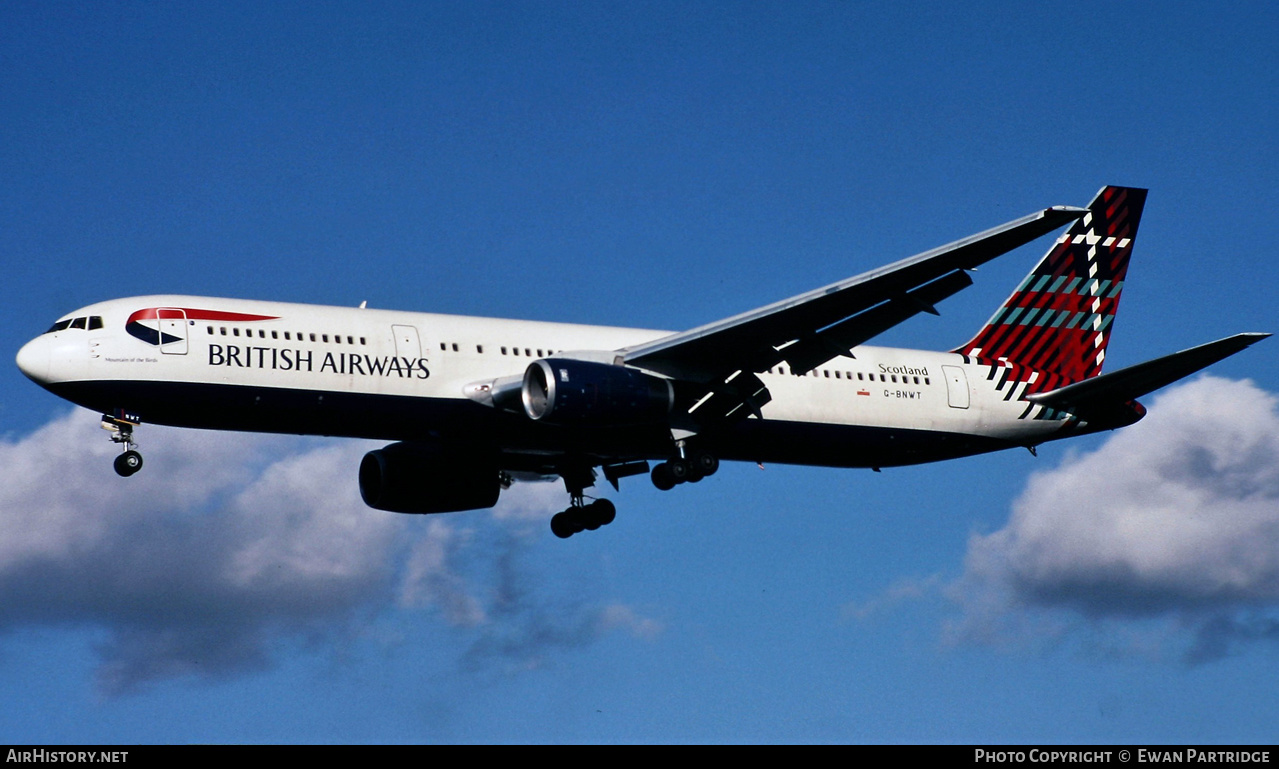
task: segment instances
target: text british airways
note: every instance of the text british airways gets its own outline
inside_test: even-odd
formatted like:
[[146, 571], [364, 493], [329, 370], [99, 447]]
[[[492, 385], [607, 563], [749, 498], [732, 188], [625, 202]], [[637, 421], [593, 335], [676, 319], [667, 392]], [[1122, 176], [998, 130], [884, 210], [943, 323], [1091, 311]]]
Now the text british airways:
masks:
[[375, 376], [426, 379], [430, 376], [427, 359], [395, 356], [373, 356], [365, 354], [324, 352], [322, 359], [315, 351], [272, 347], [210, 344], [208, 365], [307, 372], [327, 372], [344, 375]]

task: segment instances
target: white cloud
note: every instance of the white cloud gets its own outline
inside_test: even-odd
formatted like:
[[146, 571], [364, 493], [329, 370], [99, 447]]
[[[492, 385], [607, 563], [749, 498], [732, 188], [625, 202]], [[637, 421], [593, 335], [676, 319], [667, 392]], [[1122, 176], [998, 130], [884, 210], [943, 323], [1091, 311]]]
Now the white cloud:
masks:
[[599, 615], [600, 630], [621, 629], [625, 630], [635, 637], [647, 640], [653, 640], [663, 632], [664, 624], [660, 621], [638, 615], [631, 607], [621, 604], [612, 604], [602, 608]]
[[964, 637], [1001, 638], [1057, 635], [1078, 624], [1154, 623], [1184, 640], [1182, 651], [1188, 659], [1208, 659], [1226, 652], [1238, 642], [1279, 637], [1279, 625], [1271, 617], [1279, 602], [1279, 415], [1276, 397], [1249, 383], [1206, 377], [1171, 389], [1155, 400], [1146, 420], [1116, 433], [1093, 453], [1069, 458], [1059, 468], [1033, 476], [1015, 504], [1006, 528], [970, 539], [963, 578], [950, 591], [964, 606], [964, 620], [953, 629]]
[[451, 625], [472, 627], [484, 623], [487, 619], [476, 590], [465, 577], [455, 570], [453, 563], [458, 551], [469, 537], [469, 532], [457, 529], [438, 519], [432, 519], [428, 525], [427, 535], [414, 545], [408, 561], [407, 572], [400, 589], [400, 603], [407, 607], [437, 606]]
[[617, 626], [650, 638], [656, 627], [621, 607], [536, 589], [524, 561], [527, 548], [554, 546], [545, 523], [567, 500], [560, 484], [519, 484], [504, 493], [496, 511], [421, 518], [369, 510], [359, 498], [355, 470], [371, 443], [144, 427], [139, 432], [147, 462], [141, 474], [123, 480], [110, 467], [115, 451], [90, 412], [77, 410], [18, 440], [0, 441], [0, 632], [31, 625], [106, 629], [98, 679], [107, 692], [122, 692], [161, 678], [230, 676], [271, 666], [276, 638], [323, 638], [344, 634], [355, 620], [390, 611], [438, 610], [442, 621], [472, 633], [470, 647], [458, 650], [457, 663], [475, 669], [498, 659], [523, 665], [556, 647], [591, 642]]
[[866, 601], [846, 603], [840, 610], [841, 618], [862, 621], [902, 604], [917, 601], [935, 595], [944, 585], [943, 579], [939, 574], [923, 578], [910, 577], [899, 580], [878, 596]]

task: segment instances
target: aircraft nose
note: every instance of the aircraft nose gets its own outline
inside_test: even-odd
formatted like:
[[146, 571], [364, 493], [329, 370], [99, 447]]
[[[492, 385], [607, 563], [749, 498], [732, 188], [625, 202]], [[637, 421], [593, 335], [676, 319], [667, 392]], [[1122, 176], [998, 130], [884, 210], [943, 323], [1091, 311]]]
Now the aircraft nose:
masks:
[[17, 365], [24, 375], [36, 382], [42, 384], [48, 380], [50, 357], [50, 352], [47, 340], [41, 337], [37, 337], [26, 344], [17, 352], [16, 361]]

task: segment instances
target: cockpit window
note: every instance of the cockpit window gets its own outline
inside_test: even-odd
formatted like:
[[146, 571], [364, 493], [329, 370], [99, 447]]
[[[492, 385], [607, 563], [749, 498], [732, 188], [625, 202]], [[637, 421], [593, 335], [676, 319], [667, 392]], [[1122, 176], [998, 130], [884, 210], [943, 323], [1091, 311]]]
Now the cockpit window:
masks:
[[82, 329], [95, 330], [102, 329], [104, 325], [102, 316], [90, 316], [57, 321], [44, 333], [52, 333], [62, 331], [69, 329]]

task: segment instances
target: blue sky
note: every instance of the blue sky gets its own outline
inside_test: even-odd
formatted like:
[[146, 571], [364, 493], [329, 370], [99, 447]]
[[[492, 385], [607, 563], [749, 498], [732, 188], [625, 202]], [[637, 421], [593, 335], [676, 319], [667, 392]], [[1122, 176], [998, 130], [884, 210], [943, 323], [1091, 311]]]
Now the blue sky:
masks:
[[[12, 353], [61, 314], [106, 297], [168, 292], [679, 329], [763, 305], [1055, 204], [1084, 205], [1104, 183], [1151, 188], [1107, 362], [1111, 369], [1240, 331], [1275, 331], [1279, 12], [1269, 3], [939, 4], [897, 9], [871, 3], [63, 4], [11, 2], [0, 8], [0, 253], [8, 287], [0, 347]], [[363, 508], [355, 487], [362, 442], [143, 428], [146, 471], [118, 480], [96, 418], [41, 391], [10, 365], [0, 371], [0, 742], [488, 742], [492, 741], [1273, 742], [1279, 623], [1279, 365], [1270, 340], [1153, 399], [1149, 418], [1121, 433], [933, 466], [870, 472], [733, 464], [708, 481], [661, 494], [642, 478], [623, 482], [616, 523], [560, 542], [545, 524], [567, 501], [560, 485], [523, 486], [492, 511], [409, 519]], [[974, 287], [880, 341], [941, 350], [965, 341], [1048, 247], [1045, 240], [981, 268]]]

